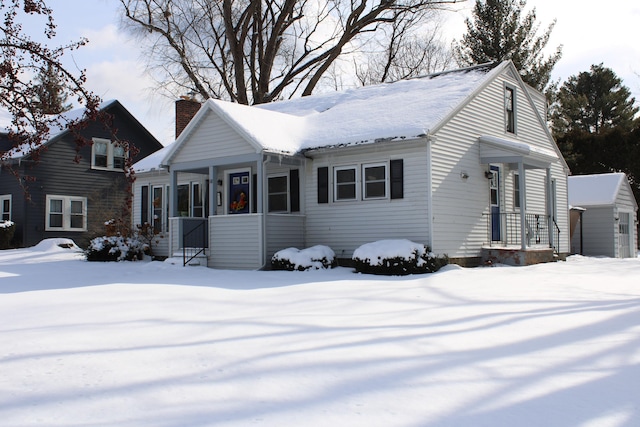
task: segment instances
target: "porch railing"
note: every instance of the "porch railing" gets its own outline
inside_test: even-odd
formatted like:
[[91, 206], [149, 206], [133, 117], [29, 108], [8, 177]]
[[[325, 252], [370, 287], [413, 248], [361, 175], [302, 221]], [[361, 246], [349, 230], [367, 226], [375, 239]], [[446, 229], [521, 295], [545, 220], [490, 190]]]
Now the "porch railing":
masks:
[[208, 224], [207, 219], [194, 219], [184, 219], [182, 222], [182, 237], [183, 259], [183, 266], [187, 265], [194, 259], [201, 254], [206, 254], [206, 249], [208, 246]]
[[[505, 245], [522, 245], [521, 222], [521, 217], [520, 212], [503, 212], [494, 214], [488, 213], [483, 215], [487, 220], [487, 231], [488, 241], [490, 245], [498, 244]], [[554, 251], [558, 252], [558, 246], [560, 230], [555, 221], [552, 221], [548, 215], [531, 213], [525, 213], [525, 242], [526, 246], [540, 246], [553, 247]], [[550, 242], [550, 237], [549, 227], [551, 223], [553, 235], [553, 242]], [[499, 225], [499, 233], [494, 229]], [[495, 218], [499, 215], [499, 221]]]

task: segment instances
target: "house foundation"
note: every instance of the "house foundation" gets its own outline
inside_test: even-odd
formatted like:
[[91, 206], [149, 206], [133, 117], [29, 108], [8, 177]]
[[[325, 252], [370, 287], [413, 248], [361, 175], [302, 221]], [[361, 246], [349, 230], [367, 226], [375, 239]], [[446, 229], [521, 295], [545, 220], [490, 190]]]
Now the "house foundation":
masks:
[[482, 249], [482, 260], [485, 265], [499, 263], [507, 265], [518, 266], [532, 265], [536, 264], [556, 261], [557, 259], [552, 248], [528, 248], [525, 250], [518, 248], [506, 248], [486, 247]]

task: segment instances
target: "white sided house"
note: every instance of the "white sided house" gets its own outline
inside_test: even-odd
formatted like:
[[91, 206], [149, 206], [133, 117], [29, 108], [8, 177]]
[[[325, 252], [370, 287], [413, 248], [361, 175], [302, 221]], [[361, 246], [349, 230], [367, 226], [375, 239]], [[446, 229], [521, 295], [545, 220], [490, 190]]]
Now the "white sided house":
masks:
[[286, 247], [331, 246], [339, 259], [348, 260], [359, 245], [383, 239], [408, 239], [428, 245], [435, 254], [446, 254], [453, 262], [476, 265], [489, 260], [521, 265], [550, 260], [569, 253], [569, 225], [567, 195], [567, 167], [546, 125], [546, 103], [543, 95], [524, 84], [511, 61], [428, 75], [424, 77], [250, 107], [213, 99], [206, 101], [173, 144], [136, 166], [134, 222], [149, 221], [166, 235], [155, 254], [182, 257], [187, 264], [193, 255], [211, 268], [256, 269], [268, 267], [273, 253]]
[[638, 207], [627, 177], [624, 173], [608, 173], [604, 174], [580, 175], [569, 177], [569, 201], [571, 209], [571, 253], [593, 256], [603, 256], [621, 258], [636, 257], [638, 244], [637, 225], [637, 215]]

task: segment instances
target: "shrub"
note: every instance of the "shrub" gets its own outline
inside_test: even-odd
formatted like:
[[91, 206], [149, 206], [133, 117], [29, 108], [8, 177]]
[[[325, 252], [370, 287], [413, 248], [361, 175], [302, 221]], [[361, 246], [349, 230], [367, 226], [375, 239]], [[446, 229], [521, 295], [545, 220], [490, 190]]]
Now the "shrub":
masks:
[[274, 270], [303, 271], [311, 269], [326, 269], [335, 267], [337, 263], [334, 252], [328, 246], [317, 245], [310, 248], [300, 250], [296, 248], [290, 248], [279, 251], [272, 256], [271, 265]]
[[9, 248], [15, 232], [15, 222], [2, 220], [0, 223], [0, 249], [5, 249]]
[[140, 260], [143, 258], [143, 245], [138, 239], [120, 236], [104, 236], [92, 239], [85, 253], [86, 257], [88, 261], [120, 261], [125, 260], [129, 261]]
[[448, 263], [448, 257], [434, 255], [427, 246], [407, 240], [381, 240], [363, 245], [356, 249], [352, 257], [356, 271], [363, 273], [385, 275], [405, 275], [435, 272]]

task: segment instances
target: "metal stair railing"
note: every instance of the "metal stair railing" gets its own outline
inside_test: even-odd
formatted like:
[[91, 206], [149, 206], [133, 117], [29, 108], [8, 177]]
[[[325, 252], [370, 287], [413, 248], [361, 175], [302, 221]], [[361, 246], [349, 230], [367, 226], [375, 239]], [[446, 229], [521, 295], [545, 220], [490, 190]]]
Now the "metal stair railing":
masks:
[[[182, 237], [183, 255], [183, 266], [185, 266], [201, 254], [206, 254], [207, 242], [207, 221], [204, 220], [195, 225], [184, 232]], [[190, 220], [184, 220], [183, 227], [188, 224], [193, 225], [193, 221], [186, 222]]]

